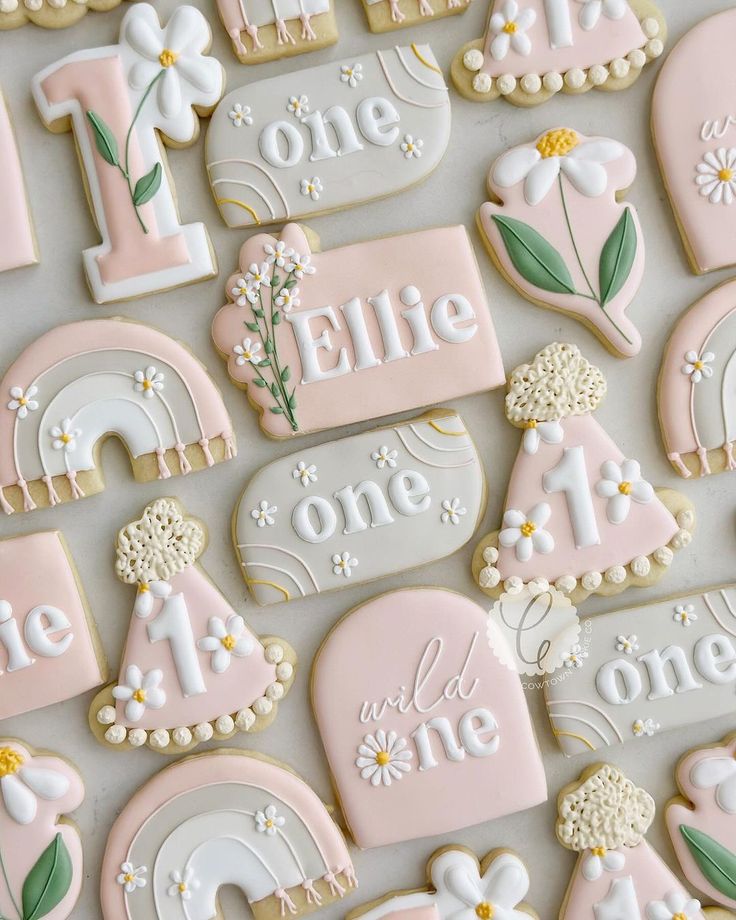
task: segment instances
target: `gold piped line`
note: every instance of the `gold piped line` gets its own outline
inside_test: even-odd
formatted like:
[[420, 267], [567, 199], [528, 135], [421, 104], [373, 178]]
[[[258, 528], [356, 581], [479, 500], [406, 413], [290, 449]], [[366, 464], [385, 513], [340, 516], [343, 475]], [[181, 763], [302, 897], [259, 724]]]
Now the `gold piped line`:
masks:
[[428, 420], [428, 424], [434, 429], [438, 432], [444, 435], [455, 437], [462, 437], [467, 435], [467, 430], [457, 431], [453, 431], [447, 430], [441, 427], [438, 423], [433, 420]]
[[265, 580], [253, 579], [247, 578], [246, 582], [249, 586], [256, 585], [261, 585], [270, 587], [282, 593], [286, 601], [290, 600], [290, 594], [288, 590], [276, 583]]
[[245, 203], [237, 199], [227, 198], [216, 198], [216, 205], [230, 204], [241, 207], [249, 213], [253, 218], [256, 224], [260, 226], [261, 225], [261, 221], [254, 209]]
[[439, 74], [443, 74], [442, 73], [441, 69], [431, 63], [422, 55], [418, 49], [417, 45], [415, 43], [411, 43], [411, 48], [413, 52], [418, 59], [423, 64], [429, 69]]
[[591, 751], [595, 750], [594, 745], [587, 739], [585, 737], [575, 733], [567, 731], [553, 729], [553, 734], [557, 737], [567, 737], [572, 738], [581, 742], [588, 747]]

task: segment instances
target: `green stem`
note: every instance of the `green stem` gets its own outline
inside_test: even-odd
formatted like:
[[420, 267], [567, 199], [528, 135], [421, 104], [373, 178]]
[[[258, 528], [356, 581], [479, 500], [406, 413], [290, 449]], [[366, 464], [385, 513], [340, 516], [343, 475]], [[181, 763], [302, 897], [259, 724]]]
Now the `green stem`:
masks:
[[[150, 83], [139, 103], [126, 135], [125, 150], [125, 168], [119, 167], [120, 170], [127, 182], [132, 203], [134, 197], [134, 190], [130, 176], [129, 157], [129, 152], [130, 142], [134, 126], [141, 112], [143, 107], [156, 83], [163, 77], [165, 71], [163, 68]], [[139, 223], [144, 233], [147, 234], [148, 230], [140, 214], [138, 206], [133, 203], [133, 206]]]
[[[258, 326], [258, 334], [262, 345], [263, 345], [265, 357], [269, 359], [273, 369], [273, 357], [266, 350], [266, 341], [268, 338], [268, 329], [265, 317], [265, 310], [262, 299], [261, 287], [259, 289], [259, 303], [261, 311], [264, 313], [263, 321], [266, 328], [266, 336], [264, 339], [264, 334], [261, 328], [260, 317], [254, 315]], [[274, 397], [267, 380], [258, 367], [258, 365], [252, 364], [261, 380], [263, 380], [272, 396], [276, 401], [277, 405], [283, 410], [284, 414], [288, 416], [289, 407], [287, 402], [285, 407], [277, 397]]]
[[[18, 915], [19, 920], [22, 920], [23, 916], [14, 897], [7, 874], [3, 858], [2, 859], [2, 854], [0, 851], [0, 868], [4, 880], [7, 887], [9, 896], [13, 906]], [[0, 918], [0, 920], [4, 920], [4, 918]]]
[[291, 408], [288, 395], [281, 376], [282, 372], [276, 347], [276, 339], [273, 321], [275, 300], [285, 288], [293, 273], [288, 273], [283, 283], [277, 292], [271, 289], [271, 303], [270, 307], [271, 327], [271, 338], [274, 347], [273, 356], [274, 364], [279, 388], [285, 401], [287, 415], [293, 431], [297, 431], [298, 427]]

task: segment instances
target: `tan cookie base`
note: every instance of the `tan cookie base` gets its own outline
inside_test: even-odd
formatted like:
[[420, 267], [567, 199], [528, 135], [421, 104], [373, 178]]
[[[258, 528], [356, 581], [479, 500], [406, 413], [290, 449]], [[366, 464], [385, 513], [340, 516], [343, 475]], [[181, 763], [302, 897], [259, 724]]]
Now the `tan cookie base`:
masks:
[[258, 39], [263, 47], [255, 50], [250, 36], [244, 31], [240, 31], [240, 40], [247, 50], [247, 54], [243, 55], [233, 43], [233, 52], [241, 64], [258, 64], [292, 57], [309, 52], [321, 50], [336, 43], [338, 39], [338, 30], [334, 10], [332, 7], [328, 12], [313, 16], [310, 24], [317, 37], [310, 40], [303, 36], [302, 25], [299, 20], [286, 20], [286, 27], [294, 42], [279, 42], [277, 29], [275, 24], [263, 26], [258, 29]]
[[19, 28], [29, 22], [41, 27], [51, 29], [62, 29], [73, 25], [85, 16], [88, 10], [104, 12], [111, 10], [118, 6], [123, 0], [67, 0], [64, 6], [58, 9], [49, 6], [47, 0], [41, 0], [41, 8], [35, 11], [30, 9], [25, 5], [24, 0], [18, 0], [18, 7], [12, 12], [0, 12], [0, 31]]
[[455, 0], [456, 6], [450, 6], [451, 0], [426, 0], [433, 12], [432, 16], [421, 12], [420, 0], [399, 0], [398, 8], [404, 18], [398, 21], [393, 18], [389, 0], [377, 3], [369, 3], [363, 0], [363, 4], [370, 29], [373, 33], [384, 33], [404, 28], [412, 27], [454, 15], [461, 14], [467, 10], [472, 0]]

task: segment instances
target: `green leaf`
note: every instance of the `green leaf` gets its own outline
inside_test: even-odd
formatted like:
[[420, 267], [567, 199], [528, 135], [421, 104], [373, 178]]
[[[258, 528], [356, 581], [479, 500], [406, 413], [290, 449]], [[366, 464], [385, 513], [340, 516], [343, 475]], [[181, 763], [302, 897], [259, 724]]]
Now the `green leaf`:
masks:
[[271, 360], [268, 358], [264, 358], [266, 359], [261, 360], [258, 365], [259, 368], [264, 367], [271, 367]]
[[618, 294], [629, 276], [635, 259], [637, 248], [637, 234], [633, 219], [629, 208], [627, 207], [605, 243], [601, 252], [599, 266], [599, 280], [601, 304], [603, 307]]
[[273, 396], [278, 399], [280, 394], [280, 391], [278, 386], [276, 383], [272, 383], [270, 388]]
[[280, 282], [280, 278], [276, 273], [275, 270], [271, 280], [271, 287], [275, 289], [276, 288], [277, 288]]
[[273, 342], [270, 337], [266, 339], [265, 346], [265, 350], [266, 354], [272, 354], [274, 350]]
[[247, 329], [251, 331], [256, 333], [259, 332], [259, 326], [257, 323], [251, 322], [245, 322], [245, 325]]
[[556, 293], [576, 294], [575, 288], [570, 274], [560, 253], [535, 230], [524, 222], [501, 215], [494, 215], [493, 219], [498, 229], [512, 263], [524, 280], [543, 290]]
[[281, 372], [281, 378], [282, 382], [286, 382], [290, 379], [291, 375], [290, 369], [287, 365]]
[[261, 388], [267, 387], [267, 383], [264, 379], [257, 377], [254, 380], [255, 385]]
[[57, 833], [54, 839], [41, 855], [26, 877], [22, 890], [22, 920], [39, 920], [51, 912], [63, 899], [71, 886], [73, 871], [71, 859], [67, 848], [60, 833]]
[[295, 396], [295, 392], [292, 392], [291, 396], [289, 397], [288, 402], [290, 409], [294, 410], [297, 408], [297, 404]]
[[297, 283], [297, 279], [293, 278], [289, 280], [284, 284], [284, 288], [288, 290], [292, 289]]
[[259, 308], [253, 307], [253, 313], [256, 317], [260, 318], [264, 318], [264, 313], [263, 309]]
[[274, 414], [275, 414], [279, 415], [284, 414], [284, 410], [281, 407], [277, 406], [273, 406], [275, 407], [271, 407], [270, 411]]
[[133, 202], [136, 207], [143, 205], [152, 199], [158, 191], [161, 185], [162, 177], [162, 170], [161, 163], [157, 162], [151, 170], [136, 183], [133, 195]]
[[97, 149], [100, 154], [107, 163], [117, 167], [119, 164], [119, 157], [117, 141], [112, 131], [102, 118], [92, 111], [88, 109], [87, 114], [87, 118], [91, 126]]
[[718, 891], [731, 899], [736, 899], [736, 855], [705, 833], [687, 825], [680, 825], [679, 829], [695, 861], [703, 875]]
[[276, 311], [275, 311], [272, 317], [272, 322], [274, 326], [280, 324], [281, 320], [281, 316], [280, 312]]

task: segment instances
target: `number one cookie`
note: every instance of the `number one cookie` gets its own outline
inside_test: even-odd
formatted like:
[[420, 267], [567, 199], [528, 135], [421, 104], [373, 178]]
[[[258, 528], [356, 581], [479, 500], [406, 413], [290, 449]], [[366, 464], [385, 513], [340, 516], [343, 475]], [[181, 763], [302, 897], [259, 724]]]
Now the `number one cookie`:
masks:
[[132, 298], [194, 282], [216, 274], [216, 265], [205, 226], [200, 223], [180, 225], [174, 191], [157, 131], [167, 143], [179, 146], [192, 144], [199, 134], [198, 114], [208, 114], [219, 100], [225, 84], [220, 63], [204, 55], [211, 42], [210, 28], [201, 13], [189, 6], [180, 6], [163, 29], [154, 8], [147, 4], [138, 4], [123, 18], [119, 45], [79, 51], [46, 68], [33, 79], [33, 95], [45, 124], [53, 131], [73, 130], [79, 150], [86, 188], [103, 243], [83, 252], [86, 273], [94, 299], [102, 303]]

